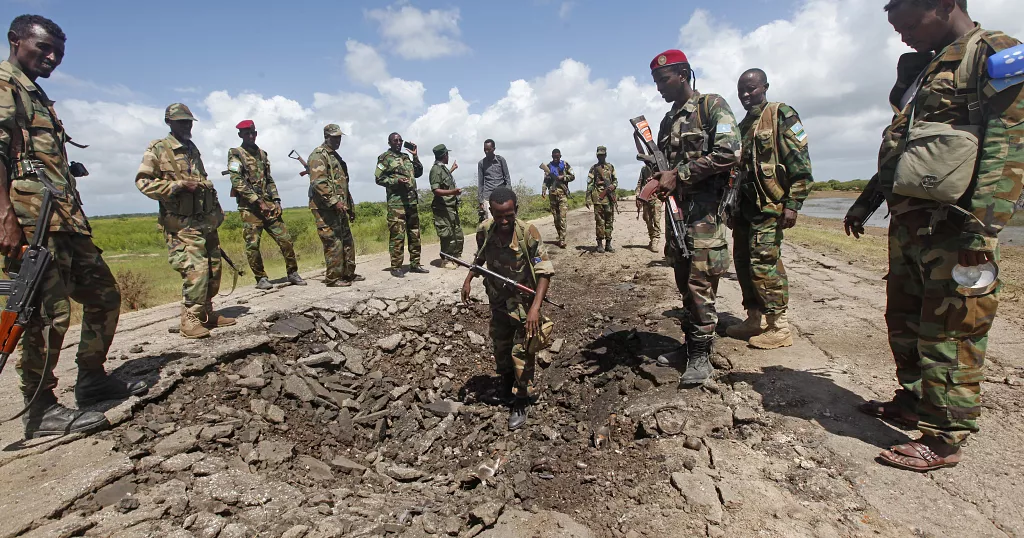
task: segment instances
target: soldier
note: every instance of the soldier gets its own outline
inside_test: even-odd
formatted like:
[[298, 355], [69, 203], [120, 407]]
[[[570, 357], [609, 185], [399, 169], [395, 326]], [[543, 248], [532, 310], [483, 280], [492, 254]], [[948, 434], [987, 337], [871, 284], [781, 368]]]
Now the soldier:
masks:
[[195, 119], [186, 105], [174, 102], [165, 109], [165, 123], [170, 127], [170, 134], [165, 138], [152, 141], [145, 151], [135, 181], [137, 188], [145, 195], [159, 202], [158, 226], [163, 234], [169, 250], [169, 263], [183, 278], [182, 292], [183, 304], [180, 322], [180, 334], [187, 338], [202, 338], [210, 336], [210, 329], [234, 325], [237, 321], [213, 311], [212, 301], [219, 291], [222, 266], [220, 242], [217, 230], [225, 218], [214, 185], [208, 178], [199, 150], [192, 141], [192, 126]]
[[[988, 334], [996, 314], [999, 284], [996, 274], [998, 234], [1012, 217], [1021, 192], [1024, 163], [1024, 79], [1004, 50], [1019, 46], [1019, 41], [1000, 32], [984, 30], [971, 20], [964, 0], [891, 0], [884, 8], [895, 31], [915, 52], [904, 54], [898, 61], [896, 82], [888, 97], [895, 114], [883, 134], [877, 174], [845, 217], [846, 232], [859, 238], [873, 193], [880, 189], [890, 209], [886, 320], [900, 388], [890, 402], [870, 401], [860, 405], [860, 411], [918, 428], [923, 435], [919, 440], [891, 447], [879, 455], [881, 462], [918, 472], [956, 465], [962, 458], [960, 446], [978, 427]], [[939, 190], [932, 187], [934, 177], [944, 178]], [[977, 276], [987, 274], [992, 282], [977, 282]]]
[[240, 217], [243, 224], [243, 236], [246, 246], [246, 253], [249, 265], [257, 282], [256, 289], [267, 290], [273, 288], [264, 269], [260, 248], [261, 237], [264, 230], [277, 242], [285, 259], [288, 281], [296, 285], [307, 285], [298, 273], [298, 267], [292, 239], [283, 220], [279, 194], [271, 174], [269, 160], [266, 153], [256, 145], [257, 132], [253, 120], [244, 120], [236, 125], [242, 146], [228, 151], [228, 171], [232, 186], [231, 194], [236, 198]]
[[656, 197], [652, 197], [650, 201], [646, 203], [639, 199], [640, 192], [653, 175], [653, 169], [650, 163], [647, 162], [642, 155], [638, 155], [636, 159], [644, 162], [640, 172], [637, 186], [635, 192], [638, 197], [636, 201], [638, 212], [642, 211], [643, 219], [647, 227], [649, 238], [649, 242], [648, 249], [652, 252], [657, 253], [657, 245], [661, 236], [661, 223], [662, 203], [660, 199]]
[[20, 249], [38, 233], [35, 227], [42, 202], [43, 186], [37, 174], [44, 175], [63, 195], [52, 200], [56, 210], [48, 224], [47, 245], [53, 260], [42, 275], [37, 311], [24, 330], [16, 366], [21, 382], [21, 389], [28, 411], [22, 416], [25, 438], [95, 431], [110, 425], [102, 411], [74, 411], [58, 403], [54, 392], [57, 382], [54, 372], [70, 322], [70, 298], [83, 305], [80, 341], [76, 359], [78, 371], [74, 394], [79, 408], [107, 400], [122, 399], [148, 390], [145, 382], [124, 383], [108, 375], [103, 368], [118, 323], [121, 298], [114, 278], [91, 238], [91, 228], [80, 204], [76, 181], [69, 169], [65, 145], [69, 141], [51, 101], [35, 81], [49, 76], [64, 58], [66, 35], [53, 21], [37, 15], [22, 15], [13, 20], [8, 35], [10, 53], [8, 59], [0, 63], [0, 242], [0, 254], [5, 255], [4, 271], [9, 274], [20, 271]]
[[[458, 164], [454, 163], [449, 171], [447, 166], [449, 159], [449, 151], [443, 143], [433, 147], [435, 162], [431, 170], [429, 178], [434, 197], [432, 203], [432, 211], [434, 219], [434, 224], [440, 243], [441, 252], [457, 258], [462, 256], [464, 244], [464, 236], [462, 230], [459, 209], [461, 189], [456, 186], [452, 174], [458, 168]], [[457, 265], [446, 260], [441, 260], [441, 268], [456, 269]]]
[[586, 195], [586, 206], [589, 210], [593, 203], [597, 242], [597, 252], [614, 252], [612, 241], [613, 226], [616, 207], [615, 193], [618, 187], [614, 167], [611, 163], [605, 161], [607, 153], [606, 146], [598, 146], [596, 153], [598, 163], [592, 166], [588, 175], [588, 183]]
[[350, 225], [355, 221], [354, 202], [350, 192], [347, 164], [337, 152], [344, 134], [338, 124], [328, 124], [324, 129], [324, 143], [311, 152], [307, 161], [310, 179], [309, 196], [309, 206], [317, 226], [317, 231], [323, 245], [326, 269], [324, 282], [327, 287], [349, 287], [353, 282], [364, 281], [364, 277], [355, 273], [355, 254], [354, 239]]
[[671, 170], [656, 173], [660, 188], [685, 208], [686, 230], [685, 245], [692, 255], [684, 258], [678, 250], [671, 228], [666, 228], [666, 255], [674, 269], [677, 287], [682, 294], [686, 314], [682, 325], [686, 335], [686, 348], [659, 357], [659, 362], [666, 364], [687, 356], [687, 365], [681, 381], [681, 386], [696, 386], [705, 382], [714, 370], [709, 362], [718, 317], [715, 307], [715, 296], [719, 280], [728, 268], [729, 254], [724, 230], [719, 213], [720, 196], [728, 181], [730, 171], [737, 162], [740, 143], [733, 114], [725, 99], [715, 94], [699, 94], [690, 84], [692, 71], [685, 55], [680, 50], [668, 50], [655, 57], [650, 66], [659, 92], [665, 100], [674, 103], [661, 122], [657, 143], [669, 162]]
[[391, 133], [388, 138], [389, 149], [378, 157], [375, 172], [376, 184], [386, 187], [389, 233], [389, 249], [391, 257], [391, 275], [400, 279], [406, 275], [402, 270], [406, 237], [408, 237], [408, 247], [410, 258], [409, 273], [429, 273], [420, 263], [420, 228], [418, 212], [418, 195], [415, 179], [422, 175], [423, 167], [419, 160], [416, 146], [411, 144], [409, 148], [412, 158], [402, 152], [403, 140], [399, 133]]
[[741, 289], [747, 316], [745, 321], [727, 328], [726, 333], [731, 337], [748, 341], [751, 346], [762, 349], [773, 349], [792, 345], [793, 341], [787, 318], [788, 280], [781, 257], [783, 231], [796, 225], [798, 212], [810, 191], [812, 179], [807, 135], [796, 111], [785, 103], [768, 103], [766, 92], [769, 86], [766, 75], [761, 69], [749, 69], [738, 80], [738, 95], [747, 114], [740, 124], [742, 148], [738, 207], [730, 215], [733, 230], [735, 270]]
[[557, 247], [566, 249], [566, 235], [569, 188], [568, 183], [575, 179], [571, 166], [566, 162], [561, 160], [560, 150], [556, 148], [551, 152], [552, 159], [550, 163], [540, 166], [545, 170], [545, 177], [542, 188], [542, 196], [547, 194], [557, 234]]
[[[497, 401], [510, 402], [509, 430], [515, 430], [522, 426], [527, 419], [533, 392], [533, 381], [536, 353], [547, 347], [553, 325], [549, 319], [541, 315], [540, 310], [554, 272], [536, 227], [517, 218], [517, 199], [513, 190], [500, 186], [491, 193], [489, 203], [492, 218], [479, 225], [476, 236], [478, 250], [473, 263], [479, 265], [486, 264], [487, 269], [534, 289], [537, 295], [528, 303], [521, 294], [489, 280], [484, 281], [491, 309], [490, 336], [492, 340], [500, 385]], [[468, 304], [472, 280], [477, 275], [471, 271], [467, 276], [462, 287], [462, 301]]]

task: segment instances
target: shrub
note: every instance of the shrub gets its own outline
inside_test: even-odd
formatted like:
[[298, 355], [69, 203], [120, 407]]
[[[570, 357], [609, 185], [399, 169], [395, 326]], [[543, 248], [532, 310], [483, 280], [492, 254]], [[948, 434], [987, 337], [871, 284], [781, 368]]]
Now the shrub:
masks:
[[130, 269], [121, 269], [114, 276], [121, 294], [121, 307], [122, 311], [133, 311], [147, 308], [150, 294], [150, 284], [141, 272], [137, 272]]

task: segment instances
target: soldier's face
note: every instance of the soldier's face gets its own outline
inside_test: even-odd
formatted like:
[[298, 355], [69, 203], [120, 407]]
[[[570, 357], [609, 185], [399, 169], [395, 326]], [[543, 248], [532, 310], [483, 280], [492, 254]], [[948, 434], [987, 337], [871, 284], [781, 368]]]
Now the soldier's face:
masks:
[[560, 161], [561, 155], [559, 152], [553, 152], [551, 156], [552, 158], [552, 162], [558, 163]]
[[400, 135], [392, 135], [389, 139], [389, 146], [392, 151], [396, 152], [400, 152], [402, 147], [403, 141]]
[[767, 86], [756, 77], [743, 76], [738, 83], [737, 90], [739, 98], [744, 109], [749, 110], [765, 102]]
[[508, 231], [512, 229], [515, 223], [516, 213], [515, 203], [512, 199], [500, 204], [490, 203], [491, 214], [499, 230]]
[[60, 65], [64, 56], [65, 46], [64, 41], [51, 35], [38, 25], [33, 25], [25, 37], [20, 37], [9, 31], [8, 37], [15, 50], [15, 56], [22, 70], [29, 78], [33, 80], [39, 77], [46, 78]]
[[255, 145], [257, 137], [257, 131], [254, 129], [245, 129], [243, 130], [239, 130], [238, 134], [242, 141], [243, 145]]
[[171, 133], [179, 140], [184, 141], [191, 140], [192, 136], [191, 133], [192, 131], [193, 121], [189, 120], [168, 120], [167, 122], [170, 128]]
[[337, 150], [340, 148], [341, 140], [341, 134], [336, 136], [329, 136], [325, 138], [327, 145], [333, 150]]
[[606, 154], [602, 153], [596, 155], [597, 159], [599, 163], [604, 163], [606, 158]]
[[483, 147], [486, 156], [489, 157], [493, 157], [495, 149], [493, 145], [489, 143], [485, 143]]
[[[888, 13], [888, 20], [896, 32], [900, 34], [902, 41], [908, 46], [919, 52], [935, 51], [941, 49], [948, 38], [951, 28], [951, 22], [949, 18], [951, 6], [946, 6], [947, 2], [942, 2], [936, 8], [926, 9], [908, 2], [906, 2]], [[947, 1], [952, 5], [952, 0]]]
[[683, 78], [673, 69], [662, 68], [655, 71], [652, 75], [658, 91], [666, 102], [674, 102], [678, 100], [682, 94], [682, 89], [684, 82]]

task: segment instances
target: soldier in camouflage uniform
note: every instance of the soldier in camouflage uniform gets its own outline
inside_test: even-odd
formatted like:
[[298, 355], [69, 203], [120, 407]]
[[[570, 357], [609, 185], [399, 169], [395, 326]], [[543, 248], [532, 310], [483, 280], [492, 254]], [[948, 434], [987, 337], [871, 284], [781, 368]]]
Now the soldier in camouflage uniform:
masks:
[[738, 206], [730, 216], [733, 230], [735, 267], [747, 316], [746, 321], [726, 328], [730, 337], [748, 341], [751, 346], [762, 349], [773, 349], [792, 345], [793, 341], [787, 318], [788, 280], [781, 257], [783, 230], [796, 225], [797, 214], [810, 191], [812, 179], [807, 136], [796, 110], [783, 103], [769, 103], [765, 94], [769, 86], [766, 75], [761, 69], [752, 69], [745, 72], [738, 81], [738, 95], [747, 113], [739, 126], [742, 140], [741, 183]]
[[208, 178], [199, 150], [192, 141], [191, 129], [195, 118], [185, 104], [175, 103], [165, 109], [165, 120], [171, 131], [167, 137], [151, 142], [144, 153], [135, 181], [137, 188], [145, 195], [159, 202], [158, 225], [168, 245], [170, 265], [183, 277], [182, 293], [183, 301], [179, 334], [187, 338], [204, 338], [210, 335], [209, 329], [234, 325], [237, 321], [213, 311], [212, 301], [219, 291], [222, 267], [221, 249], [217, 229], [225, 218], [214, 185]]
[[[532, 300], [485, 277], [484, 283], [491, 308], [490, 334], [493, 344], [497, 370], [501, 380], [497, 401], [511, 401], [512, 409], [509, 418], [509, 430], [516, 430], [526, 422], [533, 393], [533, 381], [536, 353], [548, 346], [554, 324], [540, 312], [554, 270], [536, 227], [517, 218], [517, 202], [515, 194], [511, 189], [500, 187], [491, 192], [489, 201], [492, 217], [479, 225], [476, 236], [478, 248], [474, 263], [535, 290], [536, 294]], [[471, 271], [465, 279], [462, 290], [462, 300], [467, 303], [471, 292], [471, 283], [476, 274]]]
[[639, 199], [640, 192], [653, 175], [653, 169], [651, 164], [647, 163], [643, 155], [638, 155], [637, 159], [644, 162], [639, 175], [638, 182], [635, 192], [637, 196], [636, 204], [638, 210], [642, 211], [643, 219], [647, 227], [649, 238], [649, 242], [648, 249], [652, 252], [657, 252], [657, 245], [661, 236], [661, 224], [662, 204], [661, 200], [656, 197], [652, 197], [650, 201], [646, 203]]
[[575, 179], [571, 166], [566, 162], [561, 160], [560, 150], [556, 148], [552, 152], [552, 159], [550, 163], [540, 165], [545, 171], [545, 177], [542, 187], [542, 197], [547, 195], [549, 200], [550, 208], [553, 217], [557, 235], [557, 246], [562, 249], [566, 248], [566, 235], [569, 188], [568, 183]]
[[79, 408], [106, 400], [123, 399], [148, 389], [144, 382], [125, 383], [107, 375], [103, 367], [117, 327], [121, 298], [114, 277], [92, 240], [90, 225], [82, 209], [76, 182], [69, 168], [65, 144], [70, 141], [50, 100], [37, 82], [39, 77], [48, 78], [64, 57], [66, 36], [56, 24], [41, 16], [25, 15], [14, 18], [9, 31], [10, 56], [0, 64], [0, 254], [5, 255], [4, 270], [8, 275], [21, 271], [20, 249], [34, 238], [41, 208], [44, 187], [40, 175], [44, 176], [62, 193], [53, 199], [54, 213], [47, 225], [45, 246], [53, 258], [42, 276], [35, 312], [22, 333], [20, 354], [16, 362], [27, 412], [22, 416], [26, 440], [42, 436], [94, 431], [110, 425], [102, 411], [75, 411], [59, 404], [53, 391], [58, 383], [54, 373], [70, 320], [70, 299], [82, 304], [81, 338], [76, 358], [78, 369], [75, 396]]
[[605, 146], [598, 146], [596, 153], [598, 163], [592, 166], [588, 174], [588, 182], [586, 194], [586, 206], [589, 210], [593, 204], [597, 243], [597, 252], [615, 252], [612, 243], [612, 236], [614, 219], [616, 208], [615, 192], [618, 187], [614, 166], [606, 161], [607, 150]]
[[[1024, 76], [993, 77], [990, 69], [1007, 66], [1003, 58], [985, 65], [988, 58], [1020, 44], [1017, 40], [1002, 33], [982, 29], [971, 20], [962, 1], [945, 0], [931, 3], [909, 0], [892, 0], [885, 7], [891, 25], [916, 52], [904, 54], [897, 64], [897, 79], [888, 99], [895, 113], [883, 136], [878, 173], [844, 219], [847, 232], [860, 236], [872, 191], [880, 188], [890, 209], [886, 320], [900, 388], [891, 402], [868, 401], [859, 408], [864, 412], [918, 427], [923, 435], [920, 440], [892, 447], [880, 454], [881, 461], [901, 468], [923, 471], [956, 465], [961, 459], [960, 445], [978, 428], [987, 341], [997, 309], [999, 282], [975, 287], [960, 284], [952, 277], [955, 265], [970, 267], [999, 260], [998, 234], [1011, 218], [1021, 194], [1024, 163]], [[895, 192], [896, 168], [908, 155], [904, 141], [911, 120], [915, 131], [936, 124], [956, 125], [963, 131], [981, 132], [979, 153], [966, 191], [954, 206], [915, 196], [915, 190], [903, 190], [921, 175], [909, 174], [909, 184], [901, 183], [900, 194]], [[950, 168], [929, 172], [945, 174]]]
[[[456, 186], [452, 174], [458, 168], [458, 164], [454, 163], [451, 169], [448, 169], [449, 151], [443, 143], [433, 147], [435, 162], [430, 173], [430, 185], [434, 195], [432, 202], [432, 209], [434, 224], [440, 243], [440, 251], [456, 258], [461, 257], [464, 246], [464, 235], [462, 230], [459, 209], [461, 189]], [[443, 259], [440, 267], [448, 269], [455, 269], [458, 265]]]
[[690, 85], [691, 68], [684, 54], [678, 50], [669, 50], [655, 57], [650, 65], [658, 90], [666, 101], [674, 104], [662, 120], [658, 135], [658, 146], [668, 160], [671, 170], [654, 174], [660, 185], [660, 189], [670, 196], [675, 196], [686, 221], [686, 245], [692, 256], [684, 257], [677, 249], [671, 227], [666, 229], [666, 255], [673, 267], [677, 286], [682, 295], [686, 314], [683, 325], [686, 336], [686, 349], [659, 356], [659, 362], [670, 363], [686, 355], [687, 365], [682, 377], [682, 386], [701, 385], [713, 373], [710, 357], [718, 316], [714, 306], [719, 279], [728, 269], [729, 255], [724, 229], [719, 213], [720, 199], [731, 170], [737, 162], [740, 145], [735, 119], [725, 99], [715, 94], [699, 94]]
[[389, 149], [378, 157], [375, 172], [376, 184], [386, 187], [389, 233], [389, 249], [391, 257], [391, 275], [400, 278], [405, 276], [402, 268], [406, 238], [408, 238], [408, 247], [410, 258], [409, 273], [429, 273], [420, 263], [420, 226], [418, 212], [418, 194], [415, 180], [422, 175], [423, 169], [415, 145], [410, 151], [412, 158], [402, 152], [403, 138], [397, 133], [391, 133], [388, 139]]
[[298, 267], [292, 239], [281, 216], [282, 212], [278, 191], [271, 174], [269, 160], [266, 153], [256, 145], [257, 132], [253, 120], [244, 120], [236, 125], [242, 146], [228, 151], [228, 172], [232, 186], [231, 195], [236, 198], [240, 218], [243, 224], [243, 236], [246, 246], [246, 253], [249, 265], [257, 282], [256, 288], [265, 290], [273, 287], [266, 274], [260, 250], [261, 237], [264, 230], [276, 241], [286, 262], [287, 280], [296, 285], [307, 285], [298, 273]]
[[324, 143], [312, 152], [307, 161], [310, 179], [309, 206], [316, 222], [318, 234], [323, 244], [326, 269], [324, 282], [329, 287], [348, 287], [354, 282], [366, 280], [355, 272], [355, 254], [354, 239], [350, 225], [356, 218], [353, 199], [350, 191], [347, 164], [337, 152], [344, 134], [338, 124], [328, 124], [324, 129]]

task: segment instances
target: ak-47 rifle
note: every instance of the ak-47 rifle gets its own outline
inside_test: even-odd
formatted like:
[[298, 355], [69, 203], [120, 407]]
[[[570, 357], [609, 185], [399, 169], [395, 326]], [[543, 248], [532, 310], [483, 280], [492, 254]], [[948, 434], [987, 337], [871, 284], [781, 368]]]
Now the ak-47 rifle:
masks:
[[[641, 115], [629, 121], [634, 128], [634, 139], [638, 153], [652, 157], [655, 168], [660, 172], [668, 171], [670, 167], [667, 160], [654, 141], [651, 129], [645, 117]], [[692, 255], [686, 245], [686, 225], [685, 218], [673, 193], [667, 193], [667, 210], [672, 228], [677, 250], [682, 257], [687, 258]], [[643, 188], [638, 198], [647, 203], [658, 189], [658, 180], [652, 179]]]
[[599, 167], [598, 170], [597, 175], [604, 186], [598, 195], [599, 200], [609, 199], [612, 205], [618, 214], [619, 210], [617, 202], [617, 194], [615, 189], [604, 177], [603, 173]]
[[[480, 265], [470, 263], [458, 258], [442, 252], [441, 255], [444, 259], [483, 275], [491, 278], [499, 284], [509, 289], [523, 294], [531, 298], [535, 297], [537, 292], [530, 288], [511, 279], [495, 273]], [[565, 309], [564, 305], [555, 302], [544, 296], [543, 301], [552, 305], [560, 309]]]
[[306, 161], [293, 149], [288, 155], [288, 157], [296, 160], [303, 166], [304, 170], [300, 172], [300, 177], [305, 176], [309, 174], [309, 167]]
[[733, 169], [721, 203], [719, 207], [719, 213], [723, 218], [729, 215], [735, 214], [738, 209], [740, 196], [740, 188], [746, 177], [747, 172], [739, 171], [734, 168]]
[[[239, 173], [239, 179], [253, 192], [262, 197], [263, 192], [261, 190], [257, 190], [248, 180], [245, 174]], [[272, 219], [276, 218], [281, 215], [277, 210], [276, 203], [274, 206], [270, 213], [270, 214], [265, 217]], [[231, 173], [227, 169], [220, 172], [222, 176], [227, 176]], [[233, 188], [232, 189], [230, 195], [235, 196], [237, 191]]]
[[[545, 174], [543, 182], [543, 190], [546, 190], [550, 193], [556, 187], [559, 182], [557, 174], [553, 173], [548, 166], [544, 164], [540, 164], [539, 167]], [[567, 196], [568, 200], [575, 202], [574, 198], [567, 184], [563, 183]]]

